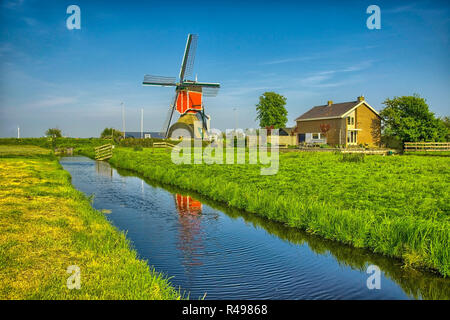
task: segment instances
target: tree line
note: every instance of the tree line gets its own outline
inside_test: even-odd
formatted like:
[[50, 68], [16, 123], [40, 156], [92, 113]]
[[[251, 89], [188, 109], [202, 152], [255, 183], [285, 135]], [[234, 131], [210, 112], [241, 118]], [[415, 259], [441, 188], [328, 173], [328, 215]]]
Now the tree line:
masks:
[[[425, 99], [416, 94], [412, 96], [405, 96], [388, 98], [382, 103], [386, 106], [379, 112], [382, 119], [382, 135], [384, 141], [395, 140], [402, 142], [439, 142], [450, 141], [450, 117], [446, 116], [441, 118], [436, 116], [430, 109]], [[287, 121], [287, 111], [285, 107], [287, 99], [283, 96], [274, 92], [266, 92], [259, 97], [259, 101], [256, 105], [257, 118], [260, 127], [285, 128]]]

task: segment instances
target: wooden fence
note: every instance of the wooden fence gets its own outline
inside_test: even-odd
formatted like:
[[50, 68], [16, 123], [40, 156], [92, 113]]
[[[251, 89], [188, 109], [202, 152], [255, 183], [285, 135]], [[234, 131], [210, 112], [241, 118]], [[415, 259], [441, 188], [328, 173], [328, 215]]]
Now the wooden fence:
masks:
[[412, 152], [417, 151], [450, 151], [450, 142], [405, 142], [404, 145], [404, 151]]
[[112, 153], [113, 145], [111, 144], [107, 144], [97, 147], [95, 147], [95, 159], [98, 160], [106, 160], [112, 157]]
[[153, 145], [153, 147], [162, 147], [175, 148], [179, 148], [175, 145], [167, 142], [154, 142]]
[[363, 149], [357, 149], [350, 148], [348, 149], [341, 149], [337, 152], [344, 153], [352, 153], [350, 154], [359, 153], [371, 155], [388, 155], [397, 154], [397, 151], [393, 149], [371, 149], [367, 150]]

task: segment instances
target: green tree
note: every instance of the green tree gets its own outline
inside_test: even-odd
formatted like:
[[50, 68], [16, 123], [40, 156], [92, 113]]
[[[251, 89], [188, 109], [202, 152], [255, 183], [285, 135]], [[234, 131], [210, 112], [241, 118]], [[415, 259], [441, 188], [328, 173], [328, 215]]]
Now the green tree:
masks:
[[450, 117], [448, 116], [444, 116], [446, 117], [441, 118], [441, 120], [444, 126], [446, 127], [447, 131], [445, 139], [447, 142], [450, 141]]
[[286, 103], [286, 98], [283, 96], [274, 92], [266, 92], [259, 97], [259, 102], [256, 106], [257, 115], [257, 119], [259, 122], [260, 127], [273, 126], [276, 128], [282, 128], [286, 126], [287, 120], [287, 111], [285, 107]]
[[444, 141], [447, 131], [442, 120], [436, 118], [434, 114], [430, 111], [425, 99], [416, 94], [412, 96], [395, 97], [392, 99], [386, 99], [383, 103], [386, 107], [379, 113], [383, 119], [383, 124], [382, 128], [385, 138], [394, 138], [404, 142], [435, 141]]
[[47, 137], [55, 138], [59, 138], [62, 137], [62, 134], [60, 129], [56, 128], [49, 128], [45, 133]]
[[110, 139], [113, 137], [115, 141], [116, 140], [122, 137], [123, 137], [123, 132], [115, 129], [113, 128], [105, 128], [102, 132], [100, 136], [100, 138], [105, 139]]

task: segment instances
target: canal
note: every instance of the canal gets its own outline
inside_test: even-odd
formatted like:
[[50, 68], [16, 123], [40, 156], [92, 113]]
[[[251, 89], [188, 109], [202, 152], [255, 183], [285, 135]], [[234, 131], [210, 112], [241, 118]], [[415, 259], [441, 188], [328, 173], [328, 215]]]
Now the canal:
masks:
[[[105, 162], [99, 162], [83, 157], [63, 157], [60, 162], [71, 175], [73, 185], [88, 196], [93, 195], [93, 207], [103, 211], [111, 223], [126, 234], [141, 258], [146, 260], [158, 271], [170, 277], [173, 285], [189, 294], [190, 299], [223, 299], [440, 299], [450, 299], [450, 281], [428, 272], [421, 272], [402, 268], [399, 261], [314, 236], [302, 231], [269, 221], [256, 215], [232, 209], [223, 204], [213, 202], [198, 195], [143, 179], [128, 171], [117, 170]], [[381, 270], [380, 289], [370, 290], [367, 286], [368, 275], [367, 267], [374, 264]]]

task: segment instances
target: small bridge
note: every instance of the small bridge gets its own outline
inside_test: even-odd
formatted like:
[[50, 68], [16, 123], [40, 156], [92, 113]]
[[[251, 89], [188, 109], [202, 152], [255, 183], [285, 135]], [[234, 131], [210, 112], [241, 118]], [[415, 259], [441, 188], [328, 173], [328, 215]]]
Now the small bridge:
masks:
[[168, 148], [178, 148], [177, 145], [166, 142], [154, 142], [153, 145], [153, 147], [157, 147], [157, 148], [161, 147]]
[[95, 159], [100, 161], [105, 160], [106, 160], [112, 157], [112, 153], [113, 145], [111, 144], [108, 144], [97, 147], [95, 147]]

